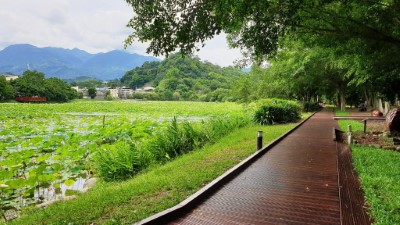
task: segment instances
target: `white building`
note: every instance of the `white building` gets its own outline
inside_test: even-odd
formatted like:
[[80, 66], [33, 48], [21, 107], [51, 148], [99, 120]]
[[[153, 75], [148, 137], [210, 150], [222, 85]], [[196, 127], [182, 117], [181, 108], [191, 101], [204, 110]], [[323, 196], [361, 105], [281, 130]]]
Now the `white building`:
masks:
[[4, 74], [0, 74], [2, 76], [4, 76], [7, 81], [9, 81], [17, 79], [19, 76], [13, 75]]
[[117, 88], [109, 88], [108, 91], [109, 91], [112, 98], [119, 98], [118, 92], [119, 94], [119, 89]]
[[125, 98], [125, 99], [132, 95], [134, 92], [134, 90], [128, 87], [123, 87], [119, 89], [118, 96], [121, 98]]
[[145, 87], [143, 88], [144, 92], [152, 92], [156, 89], [153, 87]]

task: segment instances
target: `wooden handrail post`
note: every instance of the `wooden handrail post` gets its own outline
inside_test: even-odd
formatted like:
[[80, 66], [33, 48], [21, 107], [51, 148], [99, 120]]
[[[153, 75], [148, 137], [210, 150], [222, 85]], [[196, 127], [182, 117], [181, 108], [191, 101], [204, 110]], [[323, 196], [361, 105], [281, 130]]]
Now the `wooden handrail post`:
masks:
[[352, 143], [352, 126], [350, 125], [348, 125], [348, 145], [351, 145]]
[[366, 133], [367, 123], [367, 119], [365, 119], [363, 120], [364, 124], [364, 133]]

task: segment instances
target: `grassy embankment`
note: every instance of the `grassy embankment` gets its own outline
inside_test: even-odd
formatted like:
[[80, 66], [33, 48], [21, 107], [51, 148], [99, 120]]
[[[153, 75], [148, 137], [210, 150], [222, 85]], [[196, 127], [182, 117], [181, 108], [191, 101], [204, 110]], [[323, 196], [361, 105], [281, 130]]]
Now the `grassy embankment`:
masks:
[[55, 204], [45, 209], [27, 208], [19, 219], [15, 220], [11, 224], [126, 224], [138, 221], [177, 204], [226, 171], [254, 152], [256, 131], [264, 130], [264, 143], [268, 143], [296, 125], [294, 123], [285, 125], [261, 126], [253, 125], [240, 129], [223, 138], [216, 143], [182, 156], [164, 165], [154, 165], [128, 181], [111, 183], [99, 182], [95, 188], [84, 194], [80, 194], [78, 198], [74, 200]]
[[385, 225], [394, 224], [400, 224], [400, 174], [399, 170], [400, 166], [400, 152], [388, 151], [371, 147], [359, 146], [352, 146], [353, 163], [359, 175], [366, 200], [369, 206], [369, 212], [375, 220], [375, 224]]
[[[398, 152], [384, 150], [365, 146], [353, 145], [352, 148], [353, 163], [357, 172], [358, 172], [365, 198], [369, 208], [369, 213], [375, 221], [375, 224], [383, 225], [400, 224], [400, 174], [399, 170], [400, 166], [400, 153]], [[348, 125], [352, 125], [353, 131], [363, 131], [363, 124], [357, 121], [345, 120], [340, 120], [339, 124], [342, 130], [346, 130]]]

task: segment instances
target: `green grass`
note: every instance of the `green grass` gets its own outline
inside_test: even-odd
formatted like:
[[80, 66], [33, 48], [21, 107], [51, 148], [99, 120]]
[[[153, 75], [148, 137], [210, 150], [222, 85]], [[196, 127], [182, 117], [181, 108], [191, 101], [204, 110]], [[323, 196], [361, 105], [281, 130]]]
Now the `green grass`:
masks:
[[351, 114], [349, 112], [340, 110], [338, 109], [335, 110], [335, 115], [338, 116], [348, 116]]
[[20, 219], [14, 220], [12, 224], [126, 224], [133, 223], [177, 204], [254, 152], [256, 147], [255, 138], [258, 130], [264, 130], [264, 144], [269, 142], [295, 126], [295, 124], [288, 124], [284, 125], [262, 126], [253, 125], [240, 129], [223, 138], [214, 145], [210, 145], [180, 157], [175, 160], [164, 165], [154, 165], [128, 181], [111, 183], [99, 182], [95, 188], [73, 200], [61, 203], [56, 203], [45, 209], [28, 208], [24, 210]]
[[[399, 170], [400, 166], [400, 152], [388, 151], [371, 147], [352, 145], [352, 151], [353, 163], [361, 181], [362, 188], [364, 192], [364, 196], [367, 202], [369, 209], [369, 213], [374, 219], [376, 224], [385, 225], [400, 224], [400, 174]], [[347, 131], [347, 126], [351, 124], [353, 131], [363, 131], [363, 125], [361, 122], [353, 120], [338, 120], [339, 124], [342, 130]]]
[[[364, 128], [364, 124], [360, 121], [354, 120], [338, 120], [339, 126], [341, 130], [347, 132], [348, 130], [348, 125], [351, 125], [353, 133], [354, 132], [359, 131], [363, 132]], [[367, 128], [368, 130], [368, 127]]]
[[353, 152], [353, 159], [356, 170], [358, 172], [364, 192], [366, 201], [369, 206], [369, 212], [375, 220], [375, 224], [380, 225], [385, 225], [400, 224], [400, 152], [386, 151], [370, 147], [356, 146], [352, 146]]

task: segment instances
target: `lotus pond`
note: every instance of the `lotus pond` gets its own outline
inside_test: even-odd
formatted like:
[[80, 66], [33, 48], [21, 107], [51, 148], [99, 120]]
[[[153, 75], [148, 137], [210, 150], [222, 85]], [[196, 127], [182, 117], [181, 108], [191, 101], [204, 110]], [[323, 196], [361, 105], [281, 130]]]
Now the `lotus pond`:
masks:
[[234, 103], [163, 102], [113, 101], [75, 101], [70, 103], [60, 104], [32, 104], [6, 103], [0, 104], [0, 210], [20, 209], [25, 206], [37, 204], [73, 193], [71, 190], [82, 188], [84, 181], [92, 176], [96, 176], [96, 171], [93, 167], [93, 155], [101, 145], [113, 142], [118, 139], [145, 140], [154, 135], [154, 132], [166, 125], [171, 119], [177, 116], [177, 120], [194, 121], [202, 121], [214, 117], [235, 114], [246, 114], [246, 109]]

